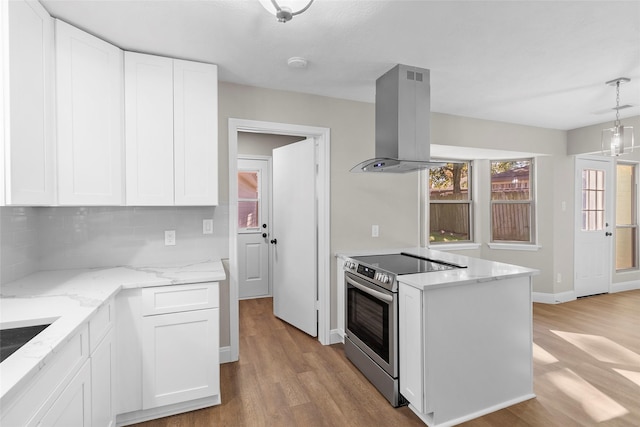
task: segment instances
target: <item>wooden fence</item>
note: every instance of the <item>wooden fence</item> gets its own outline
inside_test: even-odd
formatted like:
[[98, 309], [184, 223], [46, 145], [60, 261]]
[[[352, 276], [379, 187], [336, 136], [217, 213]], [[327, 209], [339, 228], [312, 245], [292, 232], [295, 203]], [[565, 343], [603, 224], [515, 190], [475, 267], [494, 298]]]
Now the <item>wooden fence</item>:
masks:
[[492, 208], [493, 240], [506, 241], [530, 241], [530, 204], [494, 204]]
[[430, 205], [430, 228], [432, 232], [440, 232], [443, 234], [452, 234], [462, 236], [466, 236], [465, 239], [469, 239], [469, 205], [465, 203], [443, 204], [434, 203]]
[[[505, 204], [499, 203], [492, 206], [493, 240], [506, 241], [523, 241], [528, 242], [530, 238], [530, 204]], [[430, 208], [430, 227], [431, 233], [438, 233], [462, 236], [465, 240], [470, 238], [469, 204], [449, 203], [445, 204], [431, 203]]]

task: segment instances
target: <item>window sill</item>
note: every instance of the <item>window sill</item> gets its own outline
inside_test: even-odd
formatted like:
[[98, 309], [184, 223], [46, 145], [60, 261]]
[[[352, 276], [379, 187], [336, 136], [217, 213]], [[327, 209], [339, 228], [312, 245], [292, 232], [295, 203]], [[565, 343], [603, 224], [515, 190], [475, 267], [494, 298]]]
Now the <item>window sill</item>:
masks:
[[459, 244], [452, 243], [448, 244], [446, 243], [444, 244], [433, 244], [428, 246], [429, 249], [443, 251], [467, 250], [471, 250], [478, 249], [482, 246], [478, 243], [457, 243]]
[[530, 244], [503, 243], [487, 243], [487, 245], [490, 249], [501, 250], [529, 251], [537, 251], [542, 248], [540, 245]]

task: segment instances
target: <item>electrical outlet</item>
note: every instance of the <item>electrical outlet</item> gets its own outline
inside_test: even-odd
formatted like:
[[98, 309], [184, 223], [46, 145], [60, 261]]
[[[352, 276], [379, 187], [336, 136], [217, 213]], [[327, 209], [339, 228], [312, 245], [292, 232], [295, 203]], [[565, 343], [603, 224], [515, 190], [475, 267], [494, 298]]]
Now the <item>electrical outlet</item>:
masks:
[[379, 226], [377, 225], [372, 225], [372, 237], [379, 237]]
[[557, 283], [561, 283], [562, 281], [561, 273], [557, 273]]
[[167, 246], [171, 246], [176, 245], [176, 234], [175, 230], [169, 230], [165, 231], [165, 245]]
[[203, 234], [212, 234], [213, 232], [213, 220], [211, 219], [204, 219], [203, 222]]

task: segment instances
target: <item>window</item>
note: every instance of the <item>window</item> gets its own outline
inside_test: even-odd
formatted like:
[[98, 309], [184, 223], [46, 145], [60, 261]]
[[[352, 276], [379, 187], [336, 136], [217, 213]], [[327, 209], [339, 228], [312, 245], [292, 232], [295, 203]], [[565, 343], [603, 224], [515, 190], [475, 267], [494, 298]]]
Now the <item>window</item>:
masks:
[[518, 160], [496, 161], [491, 161], [491, 242], [535, 243], [534, 224], [533, 159], [516, 159]]
[[616, 189], [616, 246], [615, 250], [616, 266], [616, 270], [627, 270], [637, 268], [637, 231], [638, 233], [636, 202], [636, 183], [637, 165], [633, 164], [618, 163], [616, 167], [616, 177], [617, 182]]
[[582, 220], [581, 230], [585, 231], [594, 231], [603, 230], [604, 226], [604, 218], [605, 206], [604, 202], [605, 190], [605, 175], [603, 170], [584, 169], [582, 172]]
[[458, 163], [448, 163], [443, 167], [429, 169], [429, 243], [432, 244], [468, 242], [472, 241], [472, 232], [471, 228], [472, 220], [471, 175], [471, 162], [460, 162]]
[[238, 171], [238, 227], [240, 230], [250, 228], [257, 228], [260, 220], [259, 215], [260, 210], [259, 187], [259, 171]]

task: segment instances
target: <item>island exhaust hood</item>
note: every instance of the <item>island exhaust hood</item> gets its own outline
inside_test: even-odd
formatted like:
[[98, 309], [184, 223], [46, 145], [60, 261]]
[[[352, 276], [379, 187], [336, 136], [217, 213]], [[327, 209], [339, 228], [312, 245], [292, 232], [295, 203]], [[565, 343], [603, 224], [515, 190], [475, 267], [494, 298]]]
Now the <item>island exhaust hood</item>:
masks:
[[401, 173], [441, 166], [446, 163], [430, 161], [430, 70], [398, 64], [376, 80], [375, 119], [375, 157], [360, 163], [352, 168], [350, 172], [376, 172]]

